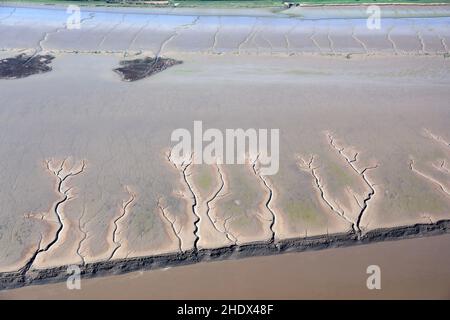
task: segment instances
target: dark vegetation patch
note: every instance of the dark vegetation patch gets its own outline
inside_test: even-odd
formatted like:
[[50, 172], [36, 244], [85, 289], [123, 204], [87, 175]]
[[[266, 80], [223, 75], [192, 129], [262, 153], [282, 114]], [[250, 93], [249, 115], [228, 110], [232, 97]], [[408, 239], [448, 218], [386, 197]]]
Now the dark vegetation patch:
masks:
[[24, 54], [21, 54], [15, 57], [7, 58], [0, 60], [0, 79], [15, 79], [27, 77], [34, 74], [38, 74], [48, 72], [52, 70], [50, 64], [54, 57], [50, 55], [40, 55], [32, 56]]
[[182, 63], [182, 61], [177, 60], [169, 58], [153, 58], [147, 57], [142, 59], [129, 60], [125, 60], [120, 62], [121, 67], [114, 69], [122, 78], [122, 80], [127, 81], [134, 81], [139, 80], [160, 72], [172, 66], [177, 65]]

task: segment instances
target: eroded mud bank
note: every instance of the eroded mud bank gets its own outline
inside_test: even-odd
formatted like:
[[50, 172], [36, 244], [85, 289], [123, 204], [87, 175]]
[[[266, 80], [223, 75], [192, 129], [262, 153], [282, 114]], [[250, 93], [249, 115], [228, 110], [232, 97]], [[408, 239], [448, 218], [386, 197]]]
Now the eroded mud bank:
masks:
[[[298, 252], [361, 245], [375, 242], [388, 241], [445, 234], [450, 232], [450, 220], [442, 220], [435, 223], [379, 229], [368, 232], [360, 237], [355, 232], [331, 234], [304, 238], [296, 238], [283, 240], [276, 242], [259, 242], [212, 249], [194, 249], [180, 253], [131, 258], [91, 263], [80, 266], [82, 277], [89, 278], [99, 276], [103, 276], [126, 273], [138, 270], [149, 270], [190, 264], [209, 261], [218, 261], [228, 259], [236, 259], [254, 256], [272, 255], [290, 252]], [[0, 273], [0, 290], [16, 288], [28, 285], [63, 281], [67, 279], [67, 265], [58, 267], [39, 270], [31, 269], [23, 269], [18, 272]]]

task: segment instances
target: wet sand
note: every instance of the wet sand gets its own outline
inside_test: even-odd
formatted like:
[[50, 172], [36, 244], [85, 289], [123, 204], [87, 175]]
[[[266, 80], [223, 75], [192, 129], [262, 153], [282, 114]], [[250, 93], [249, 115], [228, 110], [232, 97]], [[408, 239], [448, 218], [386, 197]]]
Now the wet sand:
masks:
[[[0, 292], [0, 299], [186, 299], [450, 299], [450, 234], [432, 237], [381, 243], [356, 247], [327, 250], [315, 252], [295, 253], [276, 256], [251, 258], [218, 262], [213, 262], [154, 271], [138, 272], [111, 277], [81, 280], [81, 290], [68, 290], [65, 283], [29, 287]], [[366, 268], [370, 265], [378, 265], [381, 269], [381, 290], [368, 290], [366, 286]]]

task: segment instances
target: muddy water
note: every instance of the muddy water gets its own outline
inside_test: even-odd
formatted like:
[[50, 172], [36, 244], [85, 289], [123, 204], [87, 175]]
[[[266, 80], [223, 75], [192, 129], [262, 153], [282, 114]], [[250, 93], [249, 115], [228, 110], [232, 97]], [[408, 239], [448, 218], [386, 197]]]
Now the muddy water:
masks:
[[[392, 298], [428, 298], [450, 299], [450, 234], [434, 237], [396, 241], [362, 246], [302, 253], [296, 253], [274, 256], [250, 258], [239, 260], [205, 263], [162, 270], [138, 272], [116, 276], [83, 280], [81, 290], [67, 290], [65, 283], [36, 286], [0, 292], [0, 299], [44, 299], [48, 298], [65, 299], [95, 298], [116, 299], [188, 299], [210, 299], [214, 298], [231, 299], [295, 299], [312, 298], [327, 299], [336, 298], [340, 299], [357, 298], [367, 299]], [[368, 290], [366, 286], [366, 268], [373, 263], [381, 267], [381, 290]]]

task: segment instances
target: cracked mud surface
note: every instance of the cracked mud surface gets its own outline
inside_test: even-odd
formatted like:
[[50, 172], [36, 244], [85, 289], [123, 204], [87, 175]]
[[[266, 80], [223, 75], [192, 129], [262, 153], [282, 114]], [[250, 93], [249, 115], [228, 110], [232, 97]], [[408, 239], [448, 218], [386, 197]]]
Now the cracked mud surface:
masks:
[[[52, 62], [53, 71], [44, 76], [0, 82], [0, 182], [0, 288], [28, 284], [39, 278], [58, 278], [66, 265], [77, 264], [88, 274], [126, 271], [218, 259], [347, 245], [447, 232], [450, 215], [450, 117], [449, 108], [450, 60], [441, 57], [448, 49], [447, 18], [431, 18], [432, 29], [426, 28], [419, 18], [414, 25], [399, 21], [369, 35], [357, 21], [344, 22], [336, 29], [325, 23], [268, 17], [180, 16], [117, 14], [99, 13], [83, 15], [81, 30], [68, 30], [56, 9], [47, 24], [40, 25], [21, 38], [15, 36], [28, 23], [21, 8], [13, 12], [1, 8], [0, 33], [11, 32], [11, 36], [0, 37], [1, 60], [16, 56], [25, 48], [36, 57], [50, 53], [56, 57]], [[258, 157], [240, 165], [192, 163], [193, 154], [180, 165], [172, 160], [170, 137], [174, 129], [191, 128], [195, 120], [202, 120], [205, 128], [280, 128], [280, 170], [273, 176], [262, 175]], [[112, 72], [123, 59], [134, 66], [123, 77], [137, 82], [122, 81]], [[152, 78], [149, 65], [184, 61]], [[340, 55], [361, 53], [348, 59]]]
[[0, 60], [0, 79], [13, 79], [24, 78], [36, 74], [45, 73], [51, 71], [52, 69], [50, 65], [52, 60], [54, 59], [54, 56], [46, 54], [47, 55], [37, 55], [29, 56], [25, 54], [21, 54], [17, 56]]

